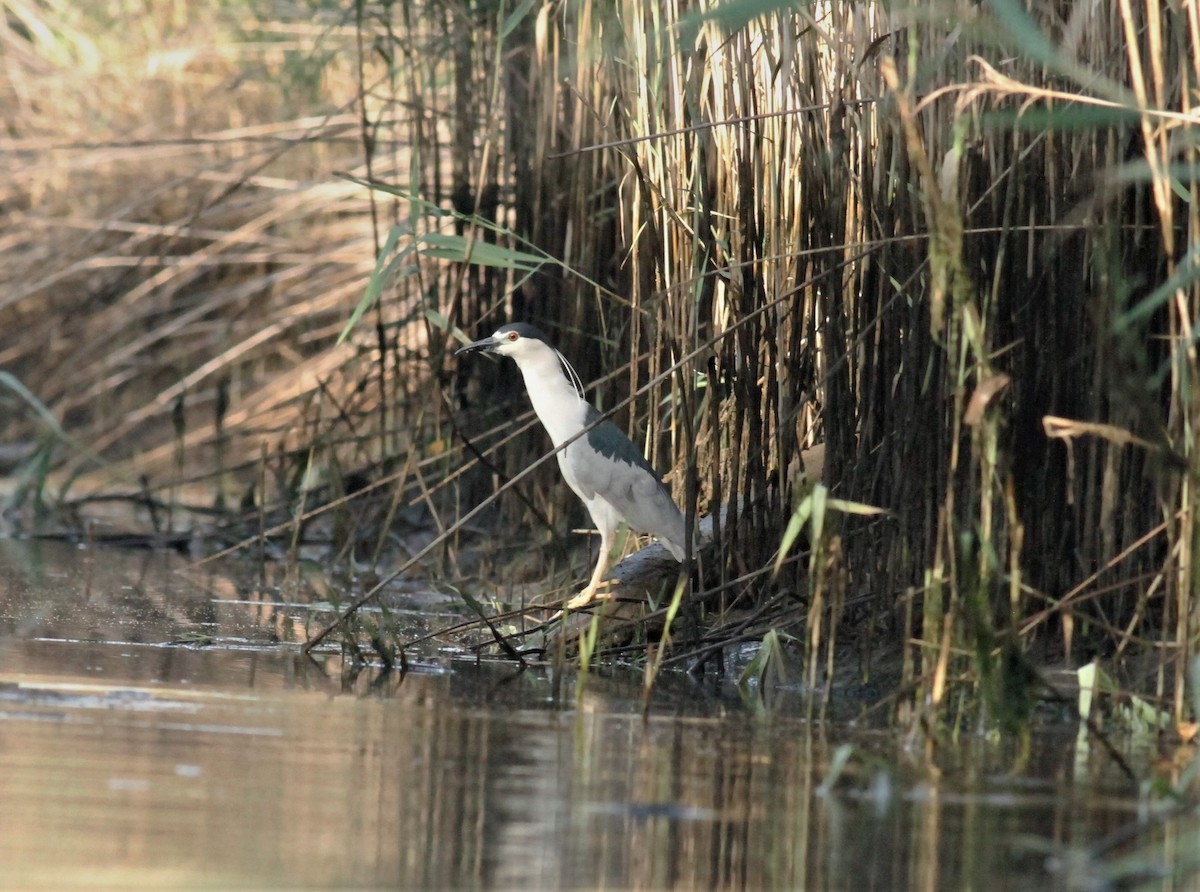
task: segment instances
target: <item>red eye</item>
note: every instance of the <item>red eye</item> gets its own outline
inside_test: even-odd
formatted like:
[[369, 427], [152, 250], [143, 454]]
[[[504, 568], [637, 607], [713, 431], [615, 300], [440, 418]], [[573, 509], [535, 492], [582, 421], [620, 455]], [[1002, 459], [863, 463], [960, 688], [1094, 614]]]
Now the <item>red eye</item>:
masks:
[[509, 332], [507, 338], [509, 342], [515, 342], [519, 337], [518, 333], [514, 331], [515, 332]]

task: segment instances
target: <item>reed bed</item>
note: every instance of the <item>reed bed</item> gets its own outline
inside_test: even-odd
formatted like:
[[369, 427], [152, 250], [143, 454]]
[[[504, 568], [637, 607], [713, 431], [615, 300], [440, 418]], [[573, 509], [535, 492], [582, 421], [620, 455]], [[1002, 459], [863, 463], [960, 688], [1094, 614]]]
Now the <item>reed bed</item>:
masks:
[[[487, 580], [498, 605], [518, 603], [527, 587], [565, 592], [581, 562], [555, 545], [579, 514], [547, 462], [491, 510], [461, 518], [546, 451], [511, 368], [481, 375], [449, 358], [456, 329], [478, 334], [517, 318], [549, 330], [589, 384], [591, 397], [644, 445], [691, 519], [728, 510], [697, 559], [695, 634], [675, 637], [670, 659], [696, 665], [774, 633], [773, 660], [797, 660], [810, 686], [887, 678], [901, 714], [935, 718], [965, 690], [991, 720], [1023, 723], [1047, 665], [1113, 657], [1128, 684], [1185, 715], [1183, 672], [1195, 648], [1196, 458], [1197, 181], [1192, 98], [1200, 75], [1195, 4], [936, 4], [588, 2], [478, 6], [416, 1], [340, 12], [273, 9], [248, 30], [273, 37], [199, 59], [179, 49], [119, 48], [131, 71], [188, 58], [160, 77], [123, 78], [125, 106], [66, 74], [87, 48], [62, 21], [54, 48], [12, 24], [4, 37], [21, 61], [4, 99], [17, 123], [6, 140], [0, 362], [36, 399], [13, 397], [9, 442], [32, 444], [25, 462], [61, 500], [122, 490], [173, 513], [185, 501], [224, 508], [203, 527], [237, 541], [278, 525], [284, 542], [320, 541], [333, 557], [403, 565], [400, 525], [417, 517], [437, 536], [419, 555], [422, 573]], [[68, 122], [52, 121], [29, 100], [31, 83], [59, 85]], [[529, 535], [480, 538], [485, 518]], [[167, 7], [192, 29], [209, 21], [191, 7]], [[44, 407], [71, 440], [38, 438], [48, 424]], [[803, 457], [820, 454], [821, 474], [803, 474]]]

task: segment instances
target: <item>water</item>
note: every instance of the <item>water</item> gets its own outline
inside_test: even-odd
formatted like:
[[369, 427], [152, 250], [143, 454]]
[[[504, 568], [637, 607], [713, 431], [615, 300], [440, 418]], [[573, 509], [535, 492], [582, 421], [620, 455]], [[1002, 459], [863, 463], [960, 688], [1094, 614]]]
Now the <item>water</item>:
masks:
[[[1185, 868], [1194, 826], [1180, 817], [1162, 822], [1139, 813], [1139, 800], [1101, 754], [1081, 750], [1071, 728], [1038, 735], [1028, 771], [1011, 774], [1017, 747], [974, 739], [925, 759], [893, 732], [867, 731], [748, 711], [733, 697], [667, 676], [654, 706], [643, 716], [638, 677], [592, 678], [583, 697], [556, 694], [550, 673], [432, 655], [406, 676], [373, 671], [352, 676], [333, 655], [311, 660], [272, 640], [292, 634], [305, 611], [286, 599], [266, 598], [214, 571], [197, 572], [167, 555], [96, 551], [0, 542], [0, 804], [0, 884], [3, 888], [822, 889], [1114, 888], [1119, 859], [1132, 853], [1135, 876]], [[841, 747], [853, 747], [847, 769], [830, 789], [821, 788]]]

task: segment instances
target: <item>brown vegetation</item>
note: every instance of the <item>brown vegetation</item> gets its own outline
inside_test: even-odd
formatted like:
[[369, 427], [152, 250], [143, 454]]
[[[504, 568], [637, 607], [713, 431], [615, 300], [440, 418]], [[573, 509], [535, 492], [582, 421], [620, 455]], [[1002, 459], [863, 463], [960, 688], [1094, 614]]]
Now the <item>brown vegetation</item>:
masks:
[[[577, 509], [547, 462], [500, 502], [508, 524], [491, 555], [458, 521], [546, 449], [540, 431], [511, 438], [528, 407], [510, 368], [482, 376], [448, 358], [456, 327], [481, 335], [513, 317], [550, 330], [605, 410], [632, 396], [615, 417], [646, 449], [692, 517], [739, 505], [714, 532], [720, 549], [702, 555], [707, 650], [779, 629], [802, 639], [810, 673], [838, 659], [869, 676], [872, 653], [898, 651], [907, 701], [939, 705], [957, 680], [978, 681], [996, 715], [1020, 713], [1036, 659], [1148, 654], [1156, 671], [1137, 684], [1182, 706], [1182, 673], [1195, 644], [1197, 364], [1199, 185], [1196, 169], [1197, 8], [1154, 3], [961, 5], [593, 3], [474, 4], [434, 0], [267, 22], [174, 7], [145, 10], [158, 27], [139, 36], [131, 3], [118, 23], [133, 39], [89, 38], [98, 21], [49, 21], [53, 42], [9, 12], [6, 117], [0, 362], [71, 438], [44, 436], [49, 421], [9, 386], [4, 444], [27, 444], [24, 480], [38, 480], [42, 500], [76, 508], [81, 494], [121, 492], [174, 513], [223, 496], [226, 510], [204, 527], [233, 541], [335, 501], [313, 520], [336, 554], [400, 564], [387, 534], [412, 505], [442, 537], [422, 571], [487, 577], [507, 601], [521, 579], [568, 586], [581, 565], [548, 546], [531, 565], [527, 544], [566, 530]], [[775, 559], [801, 505], [811, 551], [803, 561]], [[823, 489], [799, 481], [800, 451], [824, 444]], [[832, 510], [826, 492], [844, 507], [878, 506], [886, 516]], [[363, 314], [344, 342], [336, 340], [354, 307]]]

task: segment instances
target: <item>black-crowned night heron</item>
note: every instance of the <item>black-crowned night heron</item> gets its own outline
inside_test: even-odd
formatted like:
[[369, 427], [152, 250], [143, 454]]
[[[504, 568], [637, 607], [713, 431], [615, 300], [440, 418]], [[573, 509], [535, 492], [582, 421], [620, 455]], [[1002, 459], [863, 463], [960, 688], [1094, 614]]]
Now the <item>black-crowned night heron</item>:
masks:
[[[685, 559], [685, 519], [656, 473], [634, 444], [612, 422], [604, 420], [556, 454], [567, 485], [582, 499], [601, 535], [599, 559], [589, 584], [566, 605], [573, 609], [591, 602], [608, 567], [615, 535], [622, 520], [637, 531], [655, 536], [680, 563]], [[457, 353], [484, 351], [511, 357], [521, 370], [532, 405], [556, 448], [599, 419], [599, 412], [583, 398], [583, 389], [575, 370], [539, 329], [527, 323], [504, 325], [491, 336], [463, 346]]]

